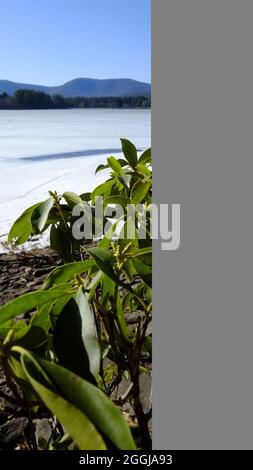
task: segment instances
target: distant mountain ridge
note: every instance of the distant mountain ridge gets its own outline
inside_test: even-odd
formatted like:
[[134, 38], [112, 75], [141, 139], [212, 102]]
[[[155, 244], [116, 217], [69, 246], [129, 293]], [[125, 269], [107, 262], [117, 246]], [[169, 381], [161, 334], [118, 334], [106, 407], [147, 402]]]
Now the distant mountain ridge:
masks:
[[121, 79], [102, 79], [78, 78], [73, 80], [69, 81], [62, 85], [56, 86], [47, 86], [19, 83], [6, 80], [0, 80], [0, 92], [1, 94], [5, 92], [11, 96], [19, 89], [30, 89], [44, 92], [50, 95], [59, 94], [65, 97], [116, 97], [139, 96], [150, 96], [151, 92], [151, 85], [147, 83], [125, 78]]

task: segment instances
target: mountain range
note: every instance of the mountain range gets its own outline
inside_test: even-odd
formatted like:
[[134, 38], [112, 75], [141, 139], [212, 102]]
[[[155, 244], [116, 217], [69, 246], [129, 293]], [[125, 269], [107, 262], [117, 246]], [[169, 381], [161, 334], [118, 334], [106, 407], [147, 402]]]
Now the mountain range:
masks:
[[47, 86], [19, 83], [6, 80], [0, 80], [0, 93], [6, 93], [11, 96], [19, 89], [30, 89], [44, 92], [50, 95], [59, 94], [65, 97], [116, 97], [139, 96], [149, 96], [151, 93], [151, 84], [129, 79], [102, 79], [78, 78], [73, 80], [69, 81], [62, 85], [56, 86]]

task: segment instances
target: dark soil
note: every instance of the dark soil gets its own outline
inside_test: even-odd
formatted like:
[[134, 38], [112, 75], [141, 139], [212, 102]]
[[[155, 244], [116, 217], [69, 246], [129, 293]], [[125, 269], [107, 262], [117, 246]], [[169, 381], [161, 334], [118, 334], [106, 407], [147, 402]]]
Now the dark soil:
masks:
[[20, 295], [37, 289], [43, 282], [45, 278], [60, 262], [60, 260], [57, 254], [48, 248], [43, 249], [38, 249], [27, 252], [0, 254], [0, 306]]

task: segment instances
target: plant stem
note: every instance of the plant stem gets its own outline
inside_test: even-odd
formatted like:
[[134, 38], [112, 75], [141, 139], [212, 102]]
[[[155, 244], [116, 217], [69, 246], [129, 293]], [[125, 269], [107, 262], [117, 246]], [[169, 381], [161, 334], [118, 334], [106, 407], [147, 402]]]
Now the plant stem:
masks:
[[31, 407], [38, 406], [42, 404], [41, 401], [29, 401], [19, 398], [21, 399], [17, 399], [13, 398], [1, 391], [0, 392], [0, 397], [13, 404], [22, 407]]

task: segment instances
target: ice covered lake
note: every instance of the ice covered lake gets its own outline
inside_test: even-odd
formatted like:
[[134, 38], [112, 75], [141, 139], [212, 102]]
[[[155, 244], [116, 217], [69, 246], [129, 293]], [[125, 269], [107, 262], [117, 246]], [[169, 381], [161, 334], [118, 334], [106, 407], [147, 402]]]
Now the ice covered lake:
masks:
[[95, 176], [96, 165], [106, 160], [109, 155], [121, 156], [119, 139], [123, 137], [132, 140], [140, 150], [149, 147], [151, 142], [151, 110], [89, 109], [74, 109], [72, 110], [50, 110], [0, 111], [0, 242], [5, 239], [13, 221], [28, 207], [34, 203], [47, 198], [49, 190], [55, 190], [59, 193], [70, 191], [81, 193], [91, 190], [107, 176], [102, 172]]

